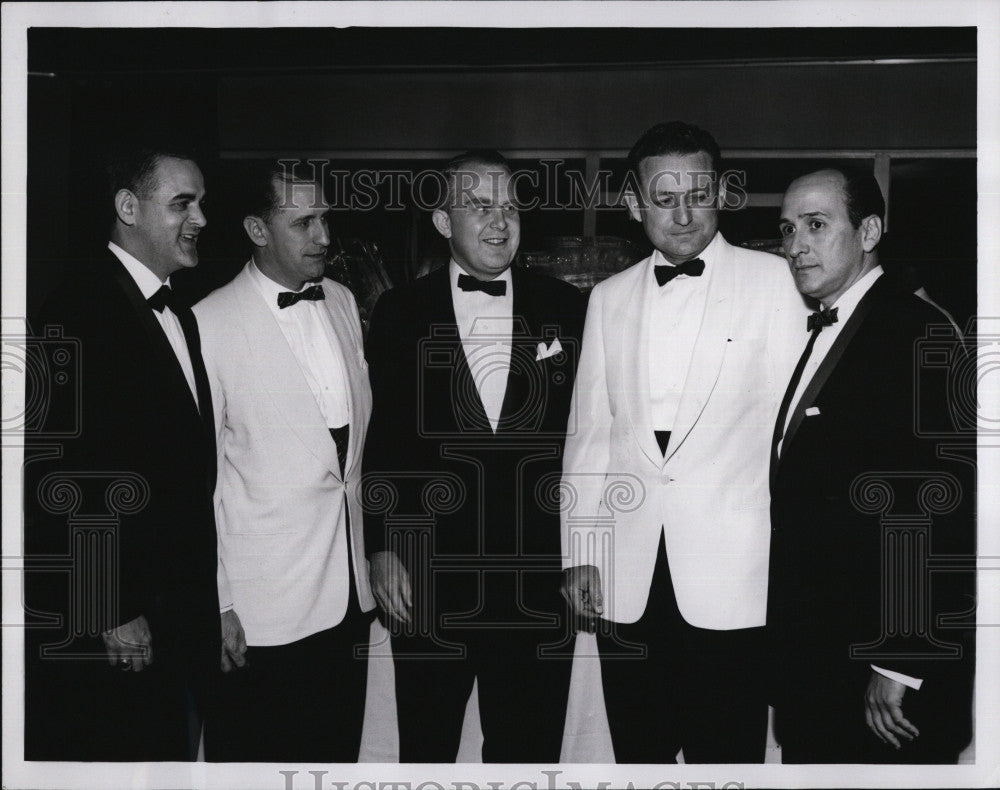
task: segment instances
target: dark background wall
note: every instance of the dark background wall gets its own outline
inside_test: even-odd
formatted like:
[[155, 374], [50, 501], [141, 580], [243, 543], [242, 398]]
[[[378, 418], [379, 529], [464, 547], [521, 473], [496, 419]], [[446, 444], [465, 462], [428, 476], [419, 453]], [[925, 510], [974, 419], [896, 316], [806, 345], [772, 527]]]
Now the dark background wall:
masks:
[[[621, 158], [641, 131], [655, 122], [677, 117], [705, 126], [750, 177], [749, 190], [773, 196], [723, 219], [731, 242], [773, 236], [777, 215], [774, 198], [795, 174], [823, 161], [849, 158], [869, 167], [877, 151], [890, 153], [890, 230], [882, 249], [887, 265], [908, 272], [962, 321], [975, 311], [976, 217], [976, 33], [975, 29], [640, 29], [480, 30], [466, 29], [34, 29], [29, 30], [28, 135], [28, 306], [30, 312], [69, 265], [99, 255], [107, 236], [107, 209], [101, 197], [100, 152], [127, 138], [151, 131], [198, 147], [209, 190], [209, 225], [200, 242], [202, 264], [179, 284], [197, 296], [231, 278], [246, 257], [237, 173], [242, 159], [289, 153], [315, 156], [345, 168], [424, 168], [470, 146], [496, 146], [527, 167], [553, 155], [584, 171], [587, 160], [620, 171]], [[424, 213], [410, 205], [394, 211], [380, 206], [368, 212], [338, 212], [335, 232], [379, 243], [392, 279], [411, 277], [417, 260], [442, 250]], [[584, 210], [572, 204], [562, 211], [525, 216], [525, 248], [542, 248], [551, 237], [583, 234]], [[606, 209], [597, 216], [595, 232], [644, 241], [620, 209]]]
[[[780, 64], [651, 65], [640, 67], [393, 73], [317, 75], [297, 78], [244, 76], [225, 78], [219, 82], [219, 135], [222, 148], [251, 151], [287, 147], [317, 150], [426, 149], [486, 146], [533, 150], [564, 149], [626, 150], [637, 133], [666, 117], [681, 116], [716, 133], [720, 146], [727, 149], [975, 148], [975, 63], [963, 61], [886, 65], [810, 63]], [[260, 116], [260, 103], [267, 101], [274, 111]]]

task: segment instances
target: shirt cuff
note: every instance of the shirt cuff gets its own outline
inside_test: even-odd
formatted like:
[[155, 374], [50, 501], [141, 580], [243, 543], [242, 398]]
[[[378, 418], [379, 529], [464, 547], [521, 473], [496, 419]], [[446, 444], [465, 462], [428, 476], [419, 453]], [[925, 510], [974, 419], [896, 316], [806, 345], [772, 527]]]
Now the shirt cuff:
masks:
[[875, 665], [871, 665], [872, 670], [888, 678], [896, 681], [914, 690], [919, 690], [923, 682], [923, 678], [915, 678], [904, 674], [879, 667]]
[[220, 614], [222, 614], [232, 610], [234, 608], [234, 604], [231, 603], [226, 605], [220, 606]]

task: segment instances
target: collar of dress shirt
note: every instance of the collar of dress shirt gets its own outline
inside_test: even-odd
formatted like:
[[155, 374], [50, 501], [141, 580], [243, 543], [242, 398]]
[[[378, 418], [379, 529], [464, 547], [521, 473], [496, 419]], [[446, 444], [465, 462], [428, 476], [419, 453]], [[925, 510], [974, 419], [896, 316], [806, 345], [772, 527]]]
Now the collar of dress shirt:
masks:
[[[700, 258], [705, 264], [705, 268], [701, 276], [702, 280], [707, 281], [711, 269], [715, 259], [718, 256], [720, 248], [724, 242], [721, 233], [717, 231], [711, 242], [697, 255], [692, 258]], [[653, 253], [650, 259], [648, 279], [653, 279], [653, 267], [657, 265], [676, 266], [666, 258], [658, 249], [654, 249]], [[686, 277], [688, 275], [679, 275]]]
[[[470, 295], [474, 294], [485, 295], [480, 292], [467, 292], [458, 288], [457, 282], [459, 275], [468, 273], [452, 258], [449, 263], [449, 278], [451, 286], [451, 290], [453, 294]], [[510, 267], [509, 267], [494, 280], [508, 283], [506, 293], [508, 297], [512, 294], [512, 279]]]
[[150, 269], [129, 253], [113, 242], [109, 241], [108, 248], [121, 262], [138, 286], [144, 298], [148, 299], [164, 285], [170, 286], [169, 276], [163, 283]]
[[830, 308], [836, 307], [838, 311], [837, 321], [842, 325], [848, 320], [859, 302], [883, 273], [882, 266], [878, 265], [858, 280], [846, 291], [840, 297]]
[[[265, 301], [275, 315], [286, 316], [296, 314], [296, 311], [288, 309], [282, 311], [278, 306], [277, 301], [279, 293], [289, 292], [289, 289], [271, 279], [261, 271], [252, 257], [249, 268], [249, 275], [256, 284]], [[302, 287], [295, 292], [301, 292], [319, 283], [307, 281]]]

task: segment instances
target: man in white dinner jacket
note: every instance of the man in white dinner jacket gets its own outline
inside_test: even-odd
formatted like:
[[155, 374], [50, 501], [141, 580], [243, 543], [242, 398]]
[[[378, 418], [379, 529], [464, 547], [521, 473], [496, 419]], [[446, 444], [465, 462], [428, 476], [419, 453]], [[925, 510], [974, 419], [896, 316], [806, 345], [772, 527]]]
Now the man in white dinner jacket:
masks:
[[367, 663], [359, 647], [367, 644], [374, 601], [369, 588], [359, 501], [353, 492], [361, 477], [361, 453], [372, 406], [357, 306], [348, 289], [323, 277], [329, 237], [326, 200], [315, 174], [297, 179], [284, 161], [261, 168], [243, 225], [253, 245], [253, 256], [232, 282], [211, 294], [196, 306], [216, 414], [219, 462], [216, 507], [219, 544], [219, 588], [223, 622], [223, 681], [216, 713], [206, 724], [206, 759], [219, 761], [350, 762], [358, 759], [365, 701]]
[[609, 725], [617, 762], [673, 763], [680, 748], [686, 762], [763, 762], [765, 750], [767, 715], [763, 646], [770, 540], [768, 470], [771, 435], [781, 396], [798, 356], [794, 341], [809, 313], [780, 257], [730, 246], [718, 231], [718, 210], [727, 200], [718, 147], [709, 133], [679, 121], [653, 126], [629, 152], [631, 185], [626, 204], [655, 247], [653, 255], [595, 287], [590, 299], [566, 445], [563, 484], [568, 493], [562, 518], [566, 597], [588, 628], [596, 629]]

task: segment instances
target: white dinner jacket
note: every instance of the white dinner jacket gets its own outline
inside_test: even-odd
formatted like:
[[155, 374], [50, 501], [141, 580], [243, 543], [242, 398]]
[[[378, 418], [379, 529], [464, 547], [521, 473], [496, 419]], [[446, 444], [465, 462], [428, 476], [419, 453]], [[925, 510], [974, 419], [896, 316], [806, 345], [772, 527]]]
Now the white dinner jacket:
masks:
[[595, 564], [601, 572], [606, 620], [634, 623], [644, 612], [662, 530], [679, 610], [687, 622], [699, 628], [724, 630], [758, 626], [765, 623], [770, 532], [768, 474], [772, 432], [783, 392], [805, 343], [807, 309], [782, 258], [732, 246], [716, 237], [705, 309], [665, 459], [657, 444], [651, 414], [649, 382], [650, 313], [655, 285], [651, 257], [597, 285], [590, 298], [565, 450], [562, 531], [564, 566]]
[[[357, 489], [360, 482], [362, 450], [371, 410], [371, 394], [357, 307], [350, 290], [326, 278], [322, 282], [326, 305], [343, 362], [343, 378], [349, 389], [349, 448], [342, 478], [336, 448], [312, 391], [271, 311], [249, 273], [249, 262], [233, 281], [213, 292], [195, 307], [216, 416], [219, 471], [215, 496], [219, 551], [219, 595], [222, 608], [231, 601], [251, 645], [286, 644], [338, 624], [345, 614], [348, 600], [347, 562], [352, 560], [360, 605], [366, 611], [374, 608], [364, 550], [361, 507]], [[344, 505], [349, 509], [353, 550], [349, 552]]]

